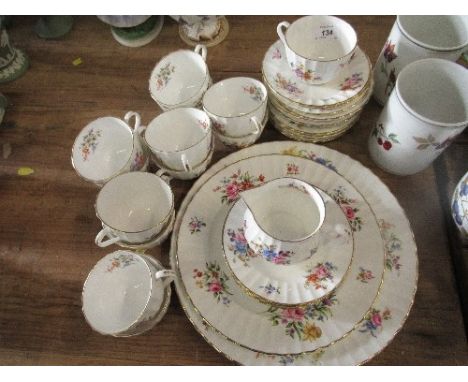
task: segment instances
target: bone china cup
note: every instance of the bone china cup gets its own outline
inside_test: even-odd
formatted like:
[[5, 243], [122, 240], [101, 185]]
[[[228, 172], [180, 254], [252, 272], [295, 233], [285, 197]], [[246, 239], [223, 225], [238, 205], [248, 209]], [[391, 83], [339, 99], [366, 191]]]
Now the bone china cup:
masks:
[[149, 88], [151, 96], [163, 110], [168, 110], [180, 107], [193, 107], [199, 104], [204, 92], [208, 88], [210, 81], [209, 71], [206, 62], [207, 48], [202, 45], [197, 45], [194, 51], [186, 50], [179, 50], [171, 53], [161, 59], [152, 71], [149, 82]]
[[147, 243], [165, 230], [170, 221], [174, 208], [174, 195], [168, 183], [171, 178], [161, 174], [164, 172], [160, 170], [155, 174], [139, 172], [127, 173], [114, 178], [103, 186], [97, 197], [95, 207], [97, 216], [101, 221], [104, 227], [97, 235], [95, 241], [98, 246], [103, 247], [120, 242], [131, 244]]
[[269, 255], [273, 251], [282, 252], [288, 252], [293, 255], [294, 262], [302, 261], [311, 256], [312, 251], [320, 244], [318, 233], [325, 219], [325, 204], [321, 196], [314, 187], [298, 179], [286, 177], [272, 180], [257, 188], [245, 191], [240, 194], [247, 207], [244, 217], [244, 234], [250, 248], [267, 260]]
[[[86, 180], [101, 186], [107, 181], [117, 175], [131, 171], [145, 171], [148, 164], [148, 158], [142, 146], [139, 135], [137, 131], [140, 127], [140, 115], [135, 112], [129, 112], [124, 116], [124, 121], [118, 118], [112, 117], [103, 117], [93, 121], [83, 128], [75, 140], [72, 150], [72, 154], [71, 159], [73, 167], [79, 176]], [[128, 125], [132, 117], [136, 118], [133, 126]]]
[[155, 157], [157, 163], [168, 170], [183, 171], [189, 172], [205, 161], [209, 154], [211, 149], [212, 133], [210, 119], [206, 113], [201, 110], [193, 108], [179, 108], [161, 114], [150, 122], [144, 133], [144, 138], [148, 146]]
[[468, 125], [468, 71], [463, 66], [446, 60], [430, 58], [413, 62], [405, 67], [401, 72], [396, 81], [396, 85], [376, 124], [369, 137], [368, 144], [370, 155], [376, 164], [384, 170], [397, 175], [411, 175], [423, 170], [433, 162]]
[[166, 289], [174, 276], [173, 271], [164, 269], [155, 260], [149, 261], [146, 257], [133, 252], [120, 250], [107, 255], [99, 261], [90, 272], [83, 286], [82, 299], [82, 310], [88, 324], [96, 331], [104, 335], [110, 335], [118, 337], [136, 335], [148, 330], [161, 319], [167, 308]]
[[417, 60], [428, 58], [437, 58], [456, 61], [468, 46], [468, 16], [453, 16], [446, 15], [442, 16], [398, 16], [375, 65], [374, 74], [375, 85], [373, 95], [377, 102], [383, 106], [388, 99], [400, 72], [406, 65]]
[[264, 85], [259, 81], [252, 78], [244, 77], [233, 77], [219, 82], [213, 85], [205, 94], [203, 98], [203, 108], [211, 119], [215, 131], [218, 136], [237, 137], [244, 137], [250, 134], [255, 135], [260, 133], [262, 129], [262, 122], [266, 114], [267, 102], [267, 91]]
[[284, 46], [289, 65], [298, 78], [310, 84], [323, 84], [333, 79], [339, 71], [351, 58], [357, 46], [357, 34], [350, 24], [339, 18], [331, 16], [305, 16], [291, 23], [284, 21], [278, 24], [277, 33]]

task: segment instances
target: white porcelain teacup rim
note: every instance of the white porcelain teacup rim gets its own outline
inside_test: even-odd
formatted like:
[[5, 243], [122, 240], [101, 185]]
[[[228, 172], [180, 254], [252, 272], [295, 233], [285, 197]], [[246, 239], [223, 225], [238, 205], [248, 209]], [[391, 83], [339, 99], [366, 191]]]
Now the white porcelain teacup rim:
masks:
[[[160, 170], [161, 176], [159, 175], [147, 172], [128, 172], [114, 177], [102, 187], [97, 196], [94, 206], [96, 215], [99, 220], [108, 227], [112, 229], [120, 232], [129, 233], [142, 233], [165, 224], [170, 217], [174, 209], [174, 193], [168, 183], [161, 177], [164, 171], [165, 170]], [[154, 225], [141, 230], [134, 231], [122, 230], [123, 229], [113, 227], [103, 220], [99, 214], [97, 206], [98, 199], [105, 188], [107, 186], [118, 177], [135, 176], [145, 176], [156, 177], [160, 180], [164, 187], [168, 187], [166, 188], [170, 191], [171, 199], [171, 206], [167, 215], [161, 221]]]
[[[417, 45], [423, 48], [439, 52], [447, 52], [456, 51], [462, 49], [468, 45], [468, 30], [467, 33], [467, 37], [464, 43], [451, 47], [439, 47], [429, 44], [428, 44], [416, 39], [408, 33], [405, 29], [402, 24], [401, 18], [409, 15], [397, 15], [396, 23], [402, 34], [412, 42]], [[462, 17], [464, 16], [458, 15], [454, 15], [457, 16]]]
[[[117, 176], [121, 174], [122, 170], [126, 167], [132, 158], [135, 147], [134, 136], [135, 131], [123, 120], [117, 117], [111, 116], [106, 116], [95, 119], [87, 124], [84, 128], [82, 128], [76, 137], [74, 143], [72, 147], [71, 162], [72, 166], [79, 177], [87, 181], [95, 183], [105, 183]], [[129, 152], [129, 156], [125, 163], [116, 173], [112, 175], [107, 178], [101, 179], [94, 179], [88, 178], [81, 173], [78, 169], [74, 162], [73, 155], [75, 151], [75, 147], [78, 143], [78, 139], [83, 131], [88, 128], [89, 125], [94, 122], [106, 118], [111, 118], [119, 121], [123, 123], [128, 130], [132, 136], [132, 148]]]
[[323, 213], [321, 217], [318, 225], [314, 231], [310, 233], [306, 236], [298, 239], [292, 240], [280, 239], [273, 236], [260, 225], [247, 201], [242, 197], [242, 193], [251, 191], [259, 187], [247, 190], [241, 192], [240, 195], [243, 201], [246, 205], [256, 225], [260, 228], [263, 233], [277, 241], [288, 243], [298, 243], [304, 241], [308, 239], [318, 232], [322, 226], [324, 221], [325, 221], [326, 215], [325, 201], [324, 201], [322, 196], [315, 187], [308, 183], [300, 179], [286, 176], [273, 179], [262, 184], [261, 187], [273, 182], [284, 181], [285, 179], [289, 179], [292, 181], [296, 181], [301, 184], [305, 185], [308, 188], [312, 188], [319, 198], [324, 208]]
[[[285, 33], [285, 38], [289, 49], [294, 52], [294, 54], [306, 60], [318, 62], [329, 62], [340, 61], [346, 58], [355, 51], [358, 45], [358, 41], [357, 34], [354, 28], [349, 23], [342, 19], [334, 16], [316, 16], [310, 15], [312, 16], [305, 16], [300, 18], [296, 20], [292, 23], [290, 25], [287, 29]], [[288, 41], [288, 32], [291, 26], [295, 23], [301, 19], [306, 17], [327, 17], [332, 18], [349, 26], [354, 33], [354, 37], [355, 41], [352, 48], [345, 54], [337, 58], [326, 60], [323, 59], [306, 57], [299, 54], [293, 49]]]
[[[208, 134], [210, 134], [211, 128], [204, 129], [200, 128], [204, 133], [203, 137], [195, 143], [194, 143], [187, 147], [175, 150], [168, 150], [158, 149], [153, 146], [147, 141], [146, 136], [146, 132], [156, 120], [164, 115], [171, 113], [179, 113], [183, 110], [189, 109], [190, 110], [194, 110], [198, 112], [204, 112], [204, 111], [196, 108], [190, 107], [186, 107], [184, 108], [179, 108], [166, 111], [162, 113], [153, 119], [148, 125], [143, 134], [143, 138], [145, 142], [150, 148], [152, 150], [159, 153], [176, 153], [185, 151], [191, 148], [196, 146], [205, 140]], [[210, 127], [211, 125], [211, 120], [207, 114], [207, 119]]]
[[[174, 108], [200, 96], [200, 92], [204, 87], [209, 79], [209, 71], [208, 66], [205, 60], [203, 60], [202, 56], [194, 51], [189, 49], [179, 49], [169, 53], [161, 58], [157, 63], [153, 69], [150, 75], [149, 84], [149, 90], [152, 97], [156, 102], [160, 103], [164, 106]], [[196, 94], [189, 98], [176, 104], [169, 104], [165, 102], [154, 94], [151, 89], [151, 80], [153, 79], [153, 75], [160, 64], [168, 57], [174, 54], [180, 52], [190, 53], [192, 55], [198, 56], [197, 60], [199, 59], [203, 62], [204, 72], [204, 79]]]
[[81, 297], [82, 312], [84, 316], [86, 321], [91, 328], [97, 332], [104, 335], [112, 335], [120, 333], [128, 330], [132, 328], [136, 324], [138, 324], [140, 320], [143, 316], [151, 300], [153, 290], [154, 282], [151, 270], [148, 264], [138, 253], [129, 250], [125, 250], [120, 249], [120, 250], [115, 251], [108, 254], [104, 257], [122, 252], [135, 256], [145, 264], [145, 271], [147, 271], [150, 279], [150, 286], [147, 297], [145, 305], [136, 319], [125, 328], [118, 332], [103, 332], [95, 328], [89, 321], [85, 313], [83, 299], [86, 286], [87, 282], [97, 265], [97, 262], [89, 273], [83, 285]]
[[[204, 111], [217, 117], [229, 119], [234, 118], [247, 117], [255, 113], [259, 109], [264, 106], [265, 102], [267, 102], [268, 96], [267, 90], [264, 84], [260, 81], [256, 79], [251, 77], [246, 77], [241, 76], [237, 77], [232, 77], [221, 80], [211, 86], [205, 93], [202, 100], [202, 106]], [[262, 99], [259, 105], [254, 109], [250, 111], [242, 113], [239, 113], [235, 115], [227, 116], [220, 115], [213, 112], [208, 109], [205, 104], [205, 98], [209, 92], [217, 86], [224, 82], [235, 80], [239, 79], [246, 79], [255, 83], [259, 85], [262, 90]]]
[[415, 111], [407, 103], [401, 93], [400, 88], [401, 81], [403, 81], [405, 74], [410, 67], [417, 65], [427, 62], [432, 62], [433, 65], [445, 65], [452, 66], [453, 70], [457, 70], [461, 73], [467, 69], [462, 66], [447, 60], [435, 58], [425, 58], [427, 59], [418, 60], [411, 63], [406, 66], [398, 76], [396, 81], [395, 90], [398, 100], [405, 109], [412, 115], [418, 119], [426, 123], [437, 127], [450, 128], [458, 128], [464, 126], [468, 123], [468, 113], [464, 121], [454, 123], [450, 123], [438, 121], [433, 120], [423, 116]]

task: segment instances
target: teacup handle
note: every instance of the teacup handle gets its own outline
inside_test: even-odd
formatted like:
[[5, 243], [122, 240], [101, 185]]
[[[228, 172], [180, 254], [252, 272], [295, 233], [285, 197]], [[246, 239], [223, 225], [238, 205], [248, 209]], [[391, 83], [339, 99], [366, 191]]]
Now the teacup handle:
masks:
[[168, 269], [162, 269], [164, 270], [160, 270], [155, 273], [155, 278], [158, 279], [165, 278], [165, 280], [163, 282], [163, 286], [165, 287], [171, 283], [175, 278], [176, 277], [176, 273], [172, 270]]
[[170, 184], [170, 183], [173, 178], [169, 175], [166, 174], [166, 170], [164, 169], [159, 169], [156, 173], [156, 175], [160, 177], [162, 179], [168, 184]]
[[283, 31], [283, 28], [287, 29], [290, 25], [290, 23], [286, 21], [281, 21], [277, 26], [277, 33], [284, 46], [287, 46], [285, 35]]
[[[139, 113], [131, 111], [130, 111], [126, 113], [124, 117], [125, 122], [129, 125], [132, 130], [136, 132], [140, 126], [141, 122], [141, 117]], [[133, 127], [130, 125], [130, 121], [133, 116], [135, 119], [135, 123]]]
[[[207, 50], [206, 46], [202, 44], [197, 44], [194, 50], [195, 53], [200, 54], [203, 60], [206, 61], [207, 54]], [[201, 54], [200, 52], [201, 50]]]
[[[106, 247], [113, 244], [117, 243], [120, 239], [119, 237], [116, 237], [112, 235], [110, 230], [108, 227], [104, 227], [96, 236], [95, 240], [95, 244], [99, 246], [100, 247]], [[106, 236], [110, 238], [108, 240], [104, 240]]]
[[252, 126], [253, 124], [254, 130], [252, 133], [252, 134], [256, 134], [260, 133], [261, 128], [260, 123], [259, 123], [257, 118], [255, 117], [251, 117], [250, 119]]

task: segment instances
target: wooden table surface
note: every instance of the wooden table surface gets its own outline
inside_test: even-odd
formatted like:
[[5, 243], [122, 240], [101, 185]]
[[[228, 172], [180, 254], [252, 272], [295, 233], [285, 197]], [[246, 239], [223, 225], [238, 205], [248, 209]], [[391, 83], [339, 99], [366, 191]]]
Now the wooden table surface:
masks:
[[[134, 49], [123, 47], [112, 38], [109, 28], [95, 17], [77, 17], [71, 33], [59, 41], [41, 40], [32, 32], [36, 17], [16, 17], [9, 31], [11, 40], [26, 51], [31, 61], [31, 67], [23, 77], [11, 83], [0, 85], [0, 91], [8, 97], [11, 103], [0, 131], [0, 151], [4, 143], [10, 143], [12, 150], [8, 158], [0, 160], [0, 364], [76, 364], [227, 365], [231, 363], [206, 343], [188, 321], [174, 292], [168, 312], [160, 324], [146, 334], [132, 338], [120, 339], [102, 336], [92, 331], [82, 316], [80, 299], [83, 282], [91, 268], [101, 257], [117, 248], [100, 249], [93, 243], [100, 226], [93, 207], [97, 189], [76, 176], [70, 162], [70, 152], [75, 136], [91, 120], [105, 115], [122, 116], [129, 110], [139, 111], [145, 124], [161, 112], [148, 93], [148, 78], [155, 63], [164, 55], [174, 50], [187, 47], [178, 36], [176, 23], [167, 17], [162, 31], [158, 38], [145, 47]], [[381, 110], [374, 101], [370, 101], [358, 122], [348, 134], [326, 146], [349, 155], [374, 171], [396, 196], [406, 212], [414, 231], [418, 248], [420, 271], [418, 290], [412, 311], [403, 329], [386, 349], [369, 363], [373, 365], [468, 365], [468, 348], [454, 266], [460, 274], [465, 263], [454, 255], [457, 243], [448, 212], [448, 204], [455, 184], [467, 169], [468, 156], [466, 132], [427, 170], [409, 177], [397, 177], [378, 170], [367, 154], [367, 137]], [[222, 44], [208, 50], [208, 64], [214, 81], [237, 75], [259, 78], [262, 59], [268, 47], [277, 39], [276, 24], [283, 19], [291, 21], [296, 17], [245, 17], [229, 17], [230, 33]], [[394, 21], [394, 17], [353, 16], [345, 17], [357, 30], [361, 47], [375, 62]], [[168, 265], [169, 239], [161, 248], [157, 247], [147, 252]], [[174, 181], [178, 206], [193, 182], [188, 181]], [[285, 139], [269, 125], [260, 141]], [[17, 176], [17, 169], [22, 166], [32, 167], [35, 172], [28, 176]], [[219, 147], [214, 160], [224, 157], [228, 152]], [[78, 66], [71, 65], [78, 56], [84, 62]]]

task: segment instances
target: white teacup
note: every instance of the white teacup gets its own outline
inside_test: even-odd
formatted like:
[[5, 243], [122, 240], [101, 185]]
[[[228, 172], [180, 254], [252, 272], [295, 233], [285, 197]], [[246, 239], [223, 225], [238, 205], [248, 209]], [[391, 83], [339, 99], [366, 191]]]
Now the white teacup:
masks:
[[264, 118], [260, 125], [260, 129], [257, 133], [252, 133], [242, 136], [237, 136], [235, 137], [221, 134], [219, 131], [216, 131], [216, 137], [227, 147], [234, 149], [239, 149], [247, 147], [253, 144], [258, 140], [262, 133], [268, 120], [269, 113], [266, 110]]
[[[331, 16], [307, 16], [298, 19], [291, 24], [285, 21], [279, 23], [277, 27], [277, 33], [284, 45], [288, 62], [291, 68], [298, 78], [310, 84], [321, 84], [332, 80], [343, 66], [350, 60], [357, 46], [357, 34], [351, 25], [339, 18]], [[285, 27], [287, 32], [282, 32]]]
[[[83, 128], [75, 140], [72, 150], [72, 154], [71, 158], [72, 164], [78, 175], [86, 180], [101, 186], [110, 179], [120, 174], [131, 171], [146, 171], [148, 163], [148, 157], [141, 143], [139, 133], [136, 131], [140, 129], [140, 115], [135, 112], [129, 112], [124, 116], [124, 121], [118, 118], [112, 117], [103, 117], [93, 121]], [[136, 118], [133, 127], [129, 124], [132, 117]]]
[[281, 264], [282, 254], [286, 255], [296, 262], [300, 262], [311, 256], [312, 251], [320, 244], [318, 233], [325, 219], [325, 203], [317, 190], [307, 183], [295, 178], [286, 177], [272, 180], [256, 188], [245, 191], [240, 194], [247, 207], [244, 217], [244, 231], [249, 247], [268, 261]]
[[154, 163], [166, 173], [172, 177], [177, 179], [184, 180], [190, 180], [198, 177], [206, 170], [212, 159], [214, 151], [214, 139], [212, 139], [212, 143], [210, 151], [207, 156], [203, 162], [192, 167], [190, 171], [182, 170], [171, 170], [166, 168], [160, 163], [154, 158]]
[[161, 319], [167, 308], [167, 292], [168, 285], [175, 276], [173, 271], [162, 268], [158, 262], [152, 261], [136, 253], [128, 251], [117, 251], [107, 255], [96, 264], [89, 274], [83, 286], [82, 299], [82, 309], [86, 320], [92, 329], [104, 335], [110, 335], [118, 337], [123, 336], [137, 335], [150, 328]]
[[446, 60], [430, 58], [413, 62], [405, 67], [400, 73], [396, 81], [396, 85], [375, 126], [370, 135], [368, 143], [370, 155], [377, 165], [386, 171], [399, 175], [411, 175], [423, 170], [433, 162], [468, 125], [468, 70], [460, 65]]
[[175, 171], [183, 171], [190, 172], [207, 158], [211, 149], [212, 136], [211, 121], [207, 114], [201, 110], [193, 108], [178, 108], [161, 114], [150, 122], [144, 133], [144, 138], [147, 145], [155, 157], [157, 163], [168, 170]]
[[136, 172], [119, 175], [104, 185], [97, 197], [95, 207], [97, 216], [101, 221], [104, 227], [97, 235], [95, 241], [98, 246], [105, 247], [115, 243], [134, 244], [146, 243], [156, 238], [161, 232], [165, 232], [174, 210], [174, 195], [169, 185], [170, 177], [161, 174], [165, 171], [159, 170], [156, 174]]
[[208, 68], [206, 64], [207, 48], [203, 45], [197, 45], [194, 51], [186, 50], [179, 50], [171, 53], [161, 59], [152, 71], [149, 82], [149, 88], [151, 96], [163, 110], [168, 110], [181, 107], [194, 107], [198, 105], [203, 95], [210, 83], [210, 77]]
[[399, 73], [405, 66], [414, 61], [426, 58], [438, 58], [456, 61], [468, 46], [468, 17], [459, 15], [429, 16], [398, 16], [396, 21], [379, 56], [374, 69], [375, 86], [373, 95], [379, 104], [384, 105], [394, 87]]
[[212, 121], [213, 127], [217, 133], [227, 137], [244, 137], [249, 134], [258, 135], [262, 129], [262, 122], [266, 114], [267, 102], [267, 91], [264, 85], [259, 81], [252, 78], [244, 77], [233, 77], [219, 82], [213, 85], [205, 94], [203, 98], [203, 108]]

